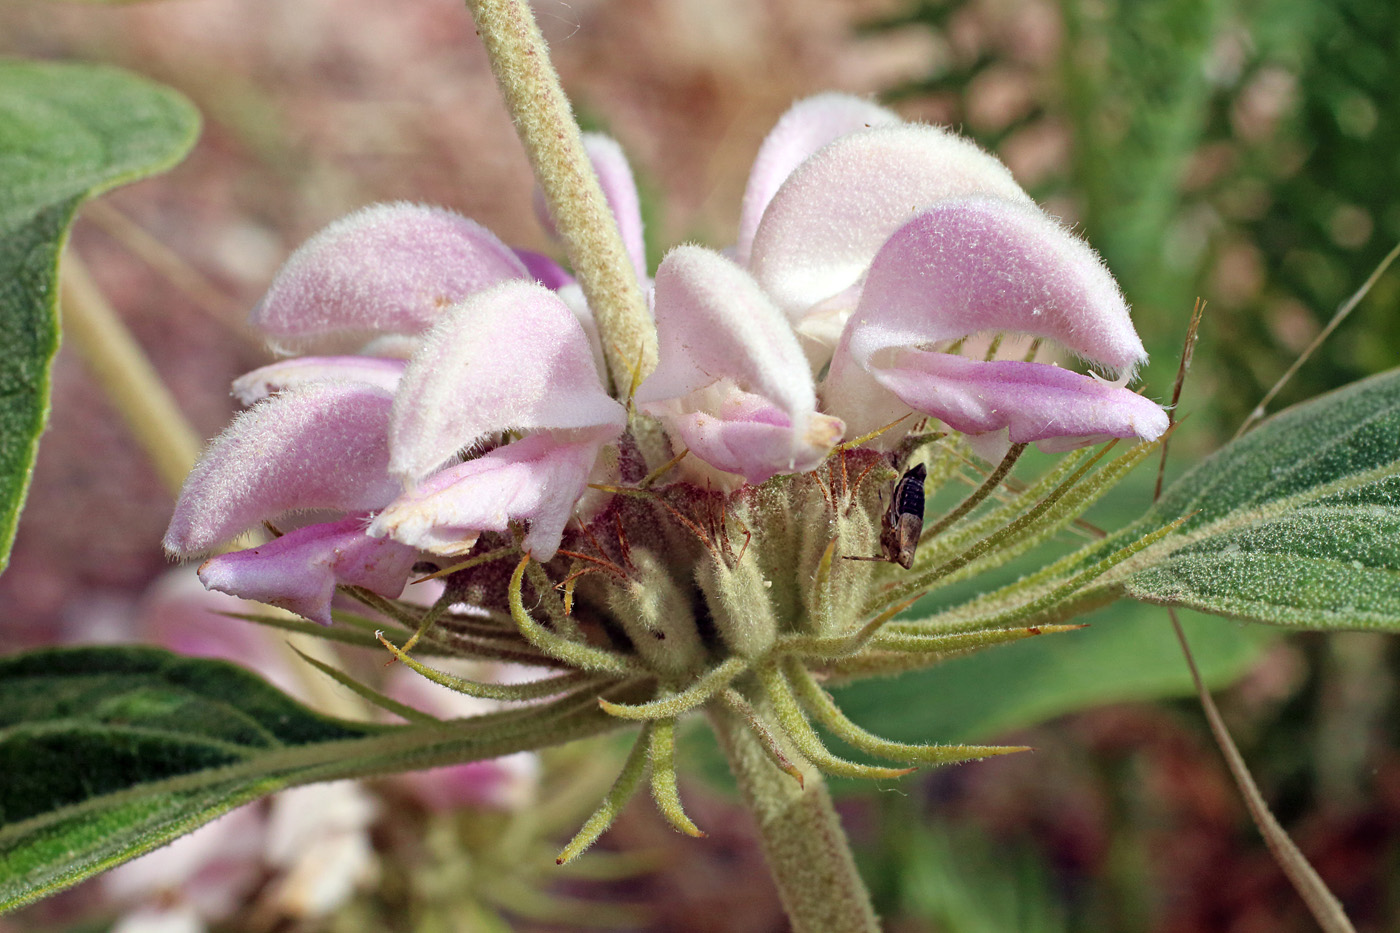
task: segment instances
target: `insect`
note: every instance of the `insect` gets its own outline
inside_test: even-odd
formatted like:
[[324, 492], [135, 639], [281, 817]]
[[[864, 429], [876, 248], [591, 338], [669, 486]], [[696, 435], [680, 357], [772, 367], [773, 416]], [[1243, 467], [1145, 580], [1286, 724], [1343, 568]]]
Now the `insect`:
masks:
[[923, 464], [917, 464], [906, 471], [897, 481], [888, 507], [883, 517], [880, 538], [881, 555], [872, 557], [847, 556], [847, 559], [897, 563], [906, 570], [911, 568], [923, 526], [924, 506], [924, 489], [927, 470]]

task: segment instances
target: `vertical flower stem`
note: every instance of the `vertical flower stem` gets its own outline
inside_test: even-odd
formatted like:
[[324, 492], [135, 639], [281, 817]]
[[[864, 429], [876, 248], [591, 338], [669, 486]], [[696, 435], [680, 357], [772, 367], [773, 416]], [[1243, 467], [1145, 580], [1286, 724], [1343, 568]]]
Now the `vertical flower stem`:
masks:
[[581, 286], [597, 322], [614, 387], [621, 395], [654, 368], [657, 356], [656, 336], [637, 277], [582, 143], [579, 129], [549, 57], [546, 44], [526, 0], [466, 0], [484, 44], [493, 70]]
[[202, 444], [142, 350], [98, 288], [78, 256], [70, 248], [61, 265], [62, 324], [67, 337], [72, 340], [114, 407], [119, 411], [172, 494], [177, 494], [198, 456]]
[[820, 773], [803, 762], [804, 786], [774, 765], [768, 753], [742, 717], [725, 705], [711, 704], [711, 720], [744, 799], [756, 821], [767, 861], [795, 933], [878, 933], [880, 928], [866, 889], [857, 872], [849, 846]]

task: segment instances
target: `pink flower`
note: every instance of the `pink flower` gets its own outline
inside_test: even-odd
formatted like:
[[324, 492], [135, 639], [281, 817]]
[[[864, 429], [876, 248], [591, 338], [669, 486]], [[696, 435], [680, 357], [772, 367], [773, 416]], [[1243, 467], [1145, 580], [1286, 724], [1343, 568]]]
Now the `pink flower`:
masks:
[[[1090, 248], [1037, 208], [996, 158], [938, 127], [902, 123], [889, 111], [844, 95], [823, 95], [798, 103], [785, 115], [763, 145], [748, 184], [734, 256], [747, 266], [725, 286], [754, 319], [782, 314], [804, 347], [812, 373], [828, 372], [817, 391], [826, 414], [844, 420], [847, 435], [862, 435], [913, 411], [936, 417], [951, 429], [973, 436], [1006, 433], [1012, 443], [1037, 441], [1054, 450], [1114, 437], [1157, 438], [1168, 424], [1162, 408], [1122, 387], [1146, 357], [1116, 283]], [[970, 360], [950, 352], [964, 337], [1006, 331], [1052, 340], [1122, 384], [1040, 363]], [[658, 272], [657, 321], [665, 340], [668, 310], [663, 308], [662, 280], [669, 275], [681, 280], [671, 290], [682, 295], [716, 282], [715, 261], [703, 264], [692, 247], [668, 255]]]
[[[505, 532], [513, 520], [531, 523], [524, 547], [544, 561], [552, 557], [602, 447], [618, 438], [626, 422], [626, 410], [603, 389], [588, 340], [578, 320], [556, 294], [537, 284], [511, 282], [480, 292], [450, 309], [411, 360], [396, 398], [387, 436], [391, 453], [388, 470], [409, 488], [380, 513], [368, 530], [435, 553], [458, 554], [470, 550], [481, 531]], [[462, 462], [457, 455], [462, 448], [479, 448], [511, 432], [525, 435]]]
[[[209, 559], [199, 576], [211, 588], [281, 606], [328, 625], [335, 585], [354, 584], [392, 598], [399, 595], [421, 548], [449, 554], [470, 546], [481, 529], [504, 531], [509, 520], [533, 523], [529, 547], [551, 556], [600, 445], [617, 436], [624, 412], [600, 387], [590, 342], [574, 313], [553, 293], [527, 281], [526, 263], [477, 224], [442, 210], [401, 204], [371, 207], [334, 224], [293, 254], [252, 319], [280, 342], [370, 341], [364, 352], [418, 353], [410, 362], [384, 355], [305, 357], [274, 363], [237, 380], [234, 395], [252, 407], [212, 444], [182, 490], [164, 545], [178, 557], [204, 553], [267, 520], [283, 523], [306, 511], [333, 517], [294, 529], [265, 545]], [[502, 501], [500, 483], [513, 477], [518, 487], [565, 489], [548, 496]], [[552, 443], [532, 439], [500, 444], [506, 431], [536, 429]], [[490, 444], [493, 450], [460, 464], [459, 449]], [[400, 540], [384, 536], [388, 528], [402, 528]], [[381, 518], [374, 535], [366, 530], [376, 513]], [[433, 475], [428, 493], [415, 484]], [[465, 483], [466, 473], [488, 478]], [[428, 531], [417, 519], [428, 511]]]
[[815, 388], [804, 353], [787, 322], [742, 268], [718, 254], [698, 247], [679, 247], [666, 257], [657, 272], [654, 306], [660, 344], [658, 369], [639, 387], [635, 400], [644, 411], [662, 418], [673, 438], [704, 462], [756, 485], [779, 473], [808, 472], [820, 464], [843, 435], [842, 421], [818, 412]]
[[[903, 123], [893, 113], [854, 98], [826, 94], [795, 105], [763, 143], [745, 196], [738, 241], [727, 255], [692, 245], [670, 251], [657, 269], [651, 298], [660, 349], [657, 368], [636, 388], [633, 416], [657, 419], [674, 453], [689, 452], [673, 478], [699, 480], [724, 491], [818, 468], [838, 443], [918, 411], [988, 447], [1034, 441], [1058, 450], [1111, 437], [1156, 438], [1167, 426], [1164, 411], [1124, 386], [1145, 355], [1116, 284], [1090, 248], [1037, 208], [995, 158], [943, 129]], [[417, 559], [467, 554], [484, 534], [523, 529], [522, 548], [542, 562], [556, 554], [591, 484], [610, 483], [632, 443], [624, 386], [607, 389], [597, 331], [576, 283], [547, 257], [511, 251], [480, 226], [446, 211], [400, 204], [368, 208], [319, 233], [291, 257], [253, 317], [282, 346], [361, 345], [360, 354], [303, 357], [273, 364], [239, 379], [234, 391], [250, 408], [214, 443], [185, 486], [165, 543], [180, 557], [205, 552], [262, 522], [311, 512], [315, 520], [257, 548], [213, 558], [200, 569], [205, 585], [283, 606], [325, 623], [336, 585], [353, 584], [396, 597]], [[647, 280], [638, 199], [625, 158], [613, 141], [591, 136], [587, 144], [637, 272]], [[1121, 383], [1040, 363], [966, 359], [955, 352], [967, 337], [1004, 331], [1049, 339]]]

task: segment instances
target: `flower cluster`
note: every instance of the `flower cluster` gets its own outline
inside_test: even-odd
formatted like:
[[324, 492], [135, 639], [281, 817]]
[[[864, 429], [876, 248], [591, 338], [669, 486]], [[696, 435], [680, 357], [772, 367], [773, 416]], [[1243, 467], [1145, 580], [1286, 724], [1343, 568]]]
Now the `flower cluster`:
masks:
[[[1168, 423], [1160, 407], [1123, 387], [1145, 355], [1115, 282], [1089, 247], [1036, 207], [995, 158], [942, 128], [903, 122], [887, 110], [855, 98], [826, 94], [794, 105], [764, 142], [746, 189], [737, 244], [722, 253], [691, 245], [672, 250], [657, 268], [650, 297], [660, 344], [659, 366], [636, 387], [607, 387], [597, 329], [570, 276], [546, 257], [508, 248], [484, 227], [445, 210], [400, 204], [369, 207], [330, 226], [294, 253], [253, 315], [253, 323], [284, 349], [358, 346], [354, 355], [304, 355], [272, 364], [238, 379], [233, 392], [249, 408], [211, 447], [185, 486], [164, 543], [179, 557], [208, 552], [259, 523], [309, 513], [314, 519], [261, 546], [210, 559], [199, 573], [209, 587], [282, 606], [326, 624], [337, 584], [397, 597], [416, 562], [472, 553], [482, 535], [523, 529], [520, 549], [543, 562], [554, 557], [573, 522], [580, 528], [607, 507], [589, 486], [612, 486], [658, 466], [645, 455], [689, 453], [664, 480], [728, 493], [819, 467], [843, 439], [863, 438], [896, 422], [866, 446], [890, 450], [926, 416], [971, 439], [979, 453], [1033, 441], [1053, 450], [1119, 437], [1156, 438]], [[626, 159], [611, 140], [592, 136], [587, 145], [638, 272], [645, 278], [640, 211]], [[1005, 332], [1045, 338], [1105, 371], [1108, 379], [1031, 361], [970, 359], [957, 353], [968, 337]]]
[[[620, 148], [601, 136], [585, 142], [650, 304], [659, 348], [654, 372], [608, 373], [602, 351], [606, 341], [570, 274], [547, 257], [508, 248], [478, 224], [446, 211], [408, 205], [373, 206], [330, 226], [291, 256], [253, 317], [280, 347], [342, 354], [294, 356], [241, 377], [233, 390], [249, 408], [213, 443], [183, 489], [165, 544], [177, 556], [205, 553], [265, 521], [276, 536], [266, 544], [210, 558], [199, 570], [205, 585], [330, 623], [338, 590], [376, 608], [406, 639], [380, 639], [410, 669], [470, 696], [537, 702], [551, 742], [602, 728], [577, 711], [646, 723], [616, 787], [560, 860], [583, 851], [650, 768], [653, 796], [678, 830], [696, 832], [676, 797], [672, 730], [681, 714], [706, 707], [736, 761], [736, 734], [798, 780], [817, 771], [876, 778], [905, 772], [849, 762], [827, 751], [810, 720], [864, 752], [908, 764], [935, 764], [996, 754], [1007, 749], [904, 745], [879, 739], [845, 719], [820, 684], [824, 678], [898, 672], [959, 652], [1055, 630], [1067, 602], [1114, 562], [1068, 563], [928, 620], [891, 620], [930, 588], [1007, 561], [1060, 529], [1143, 455], [1145, 444], [1086, 479], [1100, 455], [1077, 450], [1035, 483], [1009, 490], [999, 488], [1027, 444], [1062, 452], [1110, 439], [1157, 439], [1168, 427], [1164, 410], [1125, 387], [1145, 355], [1116, 284], [1091, 249], [1035, 206], [996, 159], [965, 140], [854, 98], [829, 94], [795, 104], [764, 142], [747, 186], [737, 244], [721, 252], [687, 244], [670, 251], [648, 277], [637, 194]], [[522, 683], [482, 684], [424, 665], [408, 652], [509, 662], [563, 672]], [[1103, 373], [1079, 373], [1048, 362], [996, 358], [1003, 333], [1049, 341]], [[943, 517], [922, 526], [925, 476], [935, 487], [968, 479], [978, 488]], [[446, 581], [430, 610], [398, 599], [415, 571]], [[979, 480], [966, 474], [977, 458], [1001, 463]]]

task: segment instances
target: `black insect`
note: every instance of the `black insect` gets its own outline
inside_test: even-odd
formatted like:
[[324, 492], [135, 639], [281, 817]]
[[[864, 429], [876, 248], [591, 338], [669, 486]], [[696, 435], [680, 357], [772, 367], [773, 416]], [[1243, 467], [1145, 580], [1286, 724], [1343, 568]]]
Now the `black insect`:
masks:
[[911, 569], [923, 526], [924, 508], [924, 489], [927, 470], [923, 464], [917, 464], [902, 475], [895, 485], [890, 503], [883, 517], [880, 539], [882, 555], [871, 557], [850, 556], [846, 559], [892, 562], [906, 569]]

